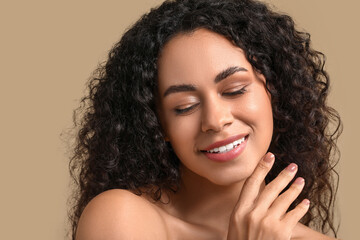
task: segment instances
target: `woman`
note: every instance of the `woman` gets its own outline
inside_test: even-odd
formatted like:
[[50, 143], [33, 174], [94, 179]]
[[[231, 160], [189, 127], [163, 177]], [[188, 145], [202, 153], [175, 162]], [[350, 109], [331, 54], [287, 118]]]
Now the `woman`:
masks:
[[[336, 229], [333, 222], [333, 202], [336, 190], [332, 178], [333, 164], [331, 157], [336, 149], [335, 142], [340, 131], [340, 120], [336, 112], [326, 104], [330, 79], [323, 69], [324, 62], [322, 54], [311, 49], [309, 34], [296, 31], [291, 17], [272, 12], [262, 3], [250, 0], [179, 0], [166, 2], [141, 18], [113, 48], [105, 65], [101, 67], [89, 84], [90, 93], [83, 101], [79, 135], [71, 165], [72, 174], [80, 184], [75, 199], [72, 217], [74, 239], [302, 239], [333, 239], [313, 230], [309, 226], [324, 233], [332, 231], [336, 237]], [[335, 121], [335, 131], [330, 132], [328, 124]]]

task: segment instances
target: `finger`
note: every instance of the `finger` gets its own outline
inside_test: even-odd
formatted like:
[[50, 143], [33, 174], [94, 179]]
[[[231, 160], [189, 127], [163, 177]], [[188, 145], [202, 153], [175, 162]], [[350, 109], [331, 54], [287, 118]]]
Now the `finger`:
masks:
[[252, 206], [259, 193], [262, 182], [263, 183], [266, 176], [270, 170], [274, 162], [275, 156], [271, 153], [267, 153], [259, 162], [257, 166], [251, 176], [247, 178], [242, 189], [239, 201], [238, 201], [237, 205], [246, 206], [252, 205], [250, 206]]
[[271, 206], [268, 213], [273, 215], [278, 219], [280, 219], [286, 212], [290, 206], [299, 195], [301, 192], [304, 186], [305, 182], [303, 178], [299, 177], [294, 182], [289, 189], [280, 195], [274, 202]]
[[271, 182], [267, 185], [266, 186], [259, 196], [258, 200], [257, 201], [257, 206], [258, 210], [263, 211], [267, 211], [281, 192], [289, 183], [293, 178], [295, 175], [297, 171], [297, 165], [293, 163], [292, 163], [287, 167]]
[[286, 223], [289, 227], [294, 228], [296, 225], [300, 220], [306, 213], [309, 210], [310, 202], [308, 199], [305, 199], [300, 203], [292, 210], [287, 213], [281, 221]]

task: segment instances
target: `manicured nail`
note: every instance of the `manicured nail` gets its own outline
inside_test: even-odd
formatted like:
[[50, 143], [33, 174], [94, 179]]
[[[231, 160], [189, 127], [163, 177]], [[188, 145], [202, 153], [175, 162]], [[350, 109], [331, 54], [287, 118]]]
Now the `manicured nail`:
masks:
[[273, 161], [275, 157], [274, 154], [270, 153], [272, 154], [267, 154], [264, 160], [269, 163]]
[[286, 169], [291, 172], [293, 172], [297, 169], [297, 165], [294, 163], [290, 163], [292, 164], [288, 165]]
[[301, 202], [305, 205], [310, 205], [310, 201], [307, 199], [305, 199]]
[[304, 179], [302, 177], [298, 177], [294, 182], [296, 184], [302, 185], [304, 183]]

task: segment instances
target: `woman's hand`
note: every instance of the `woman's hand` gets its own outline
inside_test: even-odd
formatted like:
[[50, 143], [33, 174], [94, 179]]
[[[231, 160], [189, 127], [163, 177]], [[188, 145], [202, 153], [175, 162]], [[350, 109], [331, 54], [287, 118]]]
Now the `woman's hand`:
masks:
[[263, 239], [270, 240], [288, 240], [291, 238], [293, 229], [301, 218], [305, 215], [309, 207], [309, 200], [305, 199], [292, 210], [288, 212], [286, 212], [293, 201], [295, 200], [302, 190], [304, 185], [304, 178], [297, 178], [287, 191], [278, 196], [284, 188], [288, 185], [295, 175], [297, 170], [297, 165], [292, 163], [285, 169], [271, 182], [261, 190], [261, 186], [265, 178], [272, 166], [275, 158], [273, 154], [267, 153], [261, 160], [251, 176], [245, 182], [238, 201], [231, 216], [227, 240], [259, 240]]

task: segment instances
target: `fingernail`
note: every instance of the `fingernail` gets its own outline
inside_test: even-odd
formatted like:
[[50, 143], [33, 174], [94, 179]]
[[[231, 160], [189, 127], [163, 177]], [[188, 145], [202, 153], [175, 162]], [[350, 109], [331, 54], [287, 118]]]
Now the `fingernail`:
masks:
[[273, 161], [275, 157], [274, 154], [270, 153], [271, 154], [267, 154], [264, 160], [269, 163]]
[[294, 182], [296, 184], [302, 185], [304, 183], [304, 179], [301, 177], [297, 178]]
[[286, 169], [291, 172], [293, 172], [297, 169], [297, 165], [294, 163], [290, 163], [292, 164], [288, 165]]
[[309, 205], [310, 205], [310, 201], [308, 199], [304, 199], [302, 202], [304, 203], [302, 204]]

